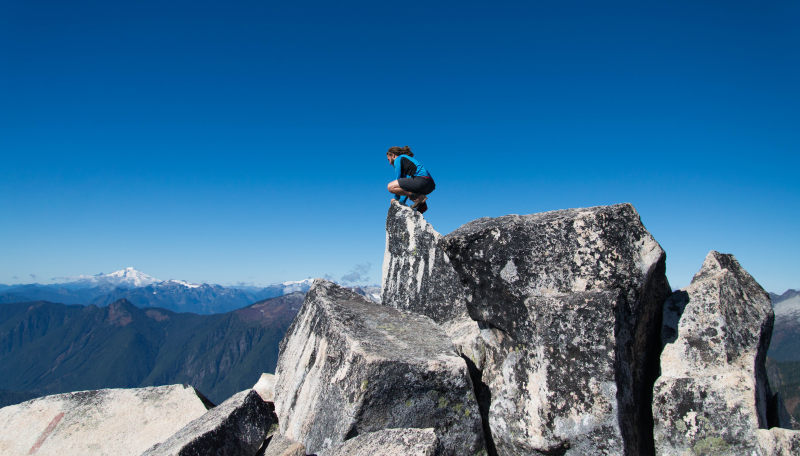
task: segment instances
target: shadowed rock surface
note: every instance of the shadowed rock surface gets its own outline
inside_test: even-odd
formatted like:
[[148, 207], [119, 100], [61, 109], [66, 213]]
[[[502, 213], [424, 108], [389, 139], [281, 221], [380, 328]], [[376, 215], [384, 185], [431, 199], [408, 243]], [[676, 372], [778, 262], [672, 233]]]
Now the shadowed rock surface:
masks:
[[221, 404], [186, 425], [166, 440], [148, 449], [141, 456], [164, 456], [171, 455], [188, 456], [213, 454], [219, 456], [227, 455], [234, 456], [242, 456], [255, 455], [262, 445], [270, 428], [276, 421], [273, 403], [265, 402], [254, 390], [246, 390], [236, 394]]
[[186, 424], [206, 413], [207, 406], [211, 406], [194, 388], [182, 385], [163, 386], [133, 389], [112, 389], [76, 392], [43, 397], [0, 409], [0, 454], [6, 456], [35, 454], [40, 455], [74, 456], [97, 455], [128, 455], [137, 456], [152, 445], [167, 438]]
[[281, 344], [275, 391], [275, 403], [281, 434], [303, 443], [311, 454], [322, 452], [358, 435], [389, 428], [434, 428], [439, 440], [440, 455], [479, 455], [484, 449], [480, 418], [466, 364], [456, 353], [445, 333], [427, 317], [403, 312], [371, 302], [351, 291], [324, 280], [315, 280], [298, 315]]
[[673, 294], [664, 306], [664, 336], [666, 344], [661, 357], [661, 376], [656, 383], [653, 406], [655, 421], [654, 433], [657, 455], [699, 454], [799, 454], [795, 452], [784, 452], [786, 448], [798, 450], [798, 432], [778, 430], [758, 432], [759, 428], [768, 428], [767, 398], [769, 394], [765, 368], [765, 359], [773, 322], [773, 312], [768, 295], [752, 277], [742, 268], [733, 256], [711, 251], [688, 287]]
[[661, 307], [670, 290], [665, 274], [665, 253], [640, 222], [639, 215], [630, 204], [478, 219], [443, 237], [441, 244], [471, 295], [466, 304], [470, 317], [479, 322], [486, 358], [482, 376], [491, 393], [490, 427], [499, 454], [652, 454], [650, 396], [657, 369]]
[[332, 450], [320, 454], [319, 456], [373, 456], [377, 455], [386, 456], [435, 456], [438, 445], [438, 439], [433, 429], [389, 429], [373, 432], [356, 437], [347, 441], [342, 445]]

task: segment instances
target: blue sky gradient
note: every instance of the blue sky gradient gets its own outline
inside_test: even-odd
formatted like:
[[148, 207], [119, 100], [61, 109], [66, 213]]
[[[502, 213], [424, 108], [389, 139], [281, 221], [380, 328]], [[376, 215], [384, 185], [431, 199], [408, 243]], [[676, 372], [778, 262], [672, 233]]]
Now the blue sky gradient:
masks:
[[729, 1], [623, 2], [383, 2], [152, 1], [0, 1], [0, 283], [22, 283], [134, 267], [157, 277], [216, 283], [268, 283], [327, 275], [337, 279], [368, 264], [362, 282], [379, 283], [391, 168], [383, 155], [390, 145], [409, 145], [438, 181], [426, 217], [443, 235], [474, 218], [625, 202], [633, 202], [647, 227], [668, 253], [668, 276], [674, 288], [686, 286], [710, 249], [731, 253], [771, 292], [800, 287], [800, 185], [797, 178], [800, 161], [800, 2]]

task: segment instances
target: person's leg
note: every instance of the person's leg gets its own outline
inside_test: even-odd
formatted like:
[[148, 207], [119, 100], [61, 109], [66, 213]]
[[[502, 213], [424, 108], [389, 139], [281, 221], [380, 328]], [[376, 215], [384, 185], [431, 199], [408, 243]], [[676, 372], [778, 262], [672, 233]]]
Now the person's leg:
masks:
[[415, 203], [412, 207], [412, 209], [417, 209], [423, 212], [427, 209], [427, 195], [431, 193], [435, 188], [435, 184], [431, 178], [418, 177], [413, 180], [413, 188], [419, 197], [412, 199]]
[[411, 197], [412, 199], [417, 196], [417, 194], [402, 188], [397, 180], [393, 180], [395, 181], [390, 182], [387, 186], [388, 191], [392, 193], [397, 195]]

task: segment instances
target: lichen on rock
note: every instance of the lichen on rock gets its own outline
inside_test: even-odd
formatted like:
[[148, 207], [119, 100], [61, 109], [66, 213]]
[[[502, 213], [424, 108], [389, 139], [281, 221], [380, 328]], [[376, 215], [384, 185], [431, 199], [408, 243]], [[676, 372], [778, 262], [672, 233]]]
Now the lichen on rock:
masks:
[[798, 454], [785, 449], [800, 447], [800, 432], [769, 429], [767, 403], [769, 392], [764, 364], [774, 318], [769, 296], [732, 255], [711, 251], [688, 287], [674, 293], [664, 305], [664, 340], [666, 344], [661, 357], [661, 377], [656, 381], [653, 405], [655, 421], [654, 431], [657, 455], [705, 454], [735, 455], [742, 454]]
[[491, 391], [490, 428], [499, 454], [646, 454], [652, 451], [649, 398], [657, 367], [661, 305], [670, 291], [665, 274], [665, 253], [644, 227], [631, 204], [476, 219], [442, 238], [440, 244], [469, 293], [465, 303], [470, 317], [480, 325], [486, 361], [481, 376]]

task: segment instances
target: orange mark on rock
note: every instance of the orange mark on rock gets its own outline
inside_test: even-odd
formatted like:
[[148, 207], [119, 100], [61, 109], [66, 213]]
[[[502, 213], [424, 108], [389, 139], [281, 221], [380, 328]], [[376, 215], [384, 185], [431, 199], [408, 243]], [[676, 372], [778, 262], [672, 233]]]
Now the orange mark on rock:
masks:
[[29, 451], [28, 455], [34, 454], [42, 445], [47, 438], [53, 431], [58, 424], [64, 416], [63, 411], [53, 418], [34, 444]]

